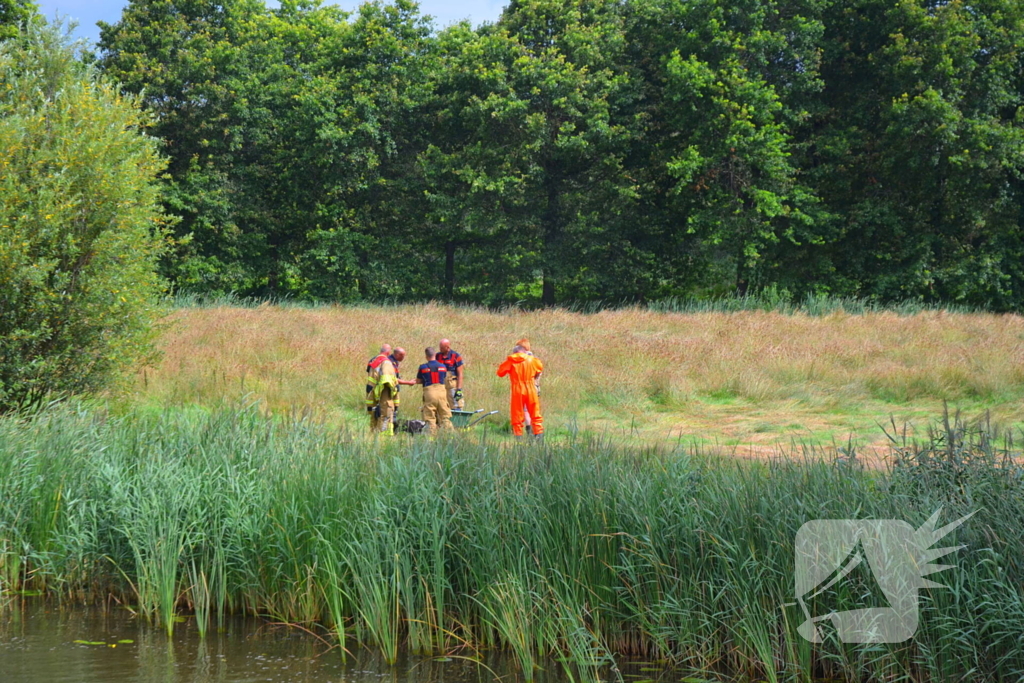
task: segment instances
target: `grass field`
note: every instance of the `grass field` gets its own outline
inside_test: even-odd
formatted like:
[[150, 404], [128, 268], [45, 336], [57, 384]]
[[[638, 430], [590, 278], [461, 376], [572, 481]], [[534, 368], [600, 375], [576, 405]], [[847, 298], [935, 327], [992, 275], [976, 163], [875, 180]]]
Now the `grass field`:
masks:
[[[768, 463], [714, 457], [691, 447], [618, 446], [581, 436], [528, 447], [484, 433], [460, 439], [374, 442], [313, 421], [267, 418], [254, 409], [216, 412], [174, 409], [113, 415], [67, 405], [28, 418], [0, 417], [0, 594], [37, 589], [69, 602], [112, 598], [171, 629], [179, 612], [193, 618], [202, 634], [228, 612], [247, 612], [300, 626], [348, 649], [367, 645], [392, 662], [402, 650], [473, 657], [498, 647], [513, 654], [527, 680], [541, 662], [560, 661], [573, 680], [619, 682], [611, 665], [622, 655], [667, 662], [708, 680], [779, 681], [1019, 681], [1024, 673], [1024, 558], [1022, 476], [984, 433], [953, 428], [931, 447], [902, 451], [892, 471], [866, 470], [846, 461], [785, 459]], [[795, 633], [804, 618], [794, 603], [794, 538], [800, 525], [813, 518], [896, 518], [919, 527], [940, 507], [942, 524], [974, 511], [978, 513], [941, 545], [966, 545], [944, 561], [956, 567], [931, 577], [946, 587], [922, 589], [920, 628], [912, 641], [890, 645], [841, 644], [827, 628], [824, 642], [813, 646]], [[862, 606], [871, 579], [853, 575], [810, 606], [813, 614]]]
[[[840, 310], [823, 315], [758, 311], [675, 313], [632, 308], [587, 314], [559, 310], [498, 312], [436, 305], [383, 307], [199, 307], [175, 309], [160, 340], [162, 362], [139, 374], [134, 401], [153, 406], [212, 405], [246, 396], [274, 412], [310, 411], [332, 422], [363, 423], [361, 404], [365, 362], [384, 341], [407, 348], [406, 375], [421, 362], [422, 348], [448, 336], [467, 361], [467, 406], [500, 410], [507, 425], [507, 385], [493, 373], [516, 339], [526, 335], [547, 367], [541, 396], [549, 428], [556, 433], [580, 431], [655, 440], [684, 437], [734, 447], [740, 451], [763, 452], [794, 440], [816, 444], [845, 443], [850, 436], [863, 447], [877, 446], [885, 438], [879, 426], [891, 420], [919, 428], [941, 412], [943, 400], [973, 416], [990, 410], [995, 421], [1008, 428], [1024, 421], [1024, 318], [1014, 315], [923, 311], [908, 315], [875, 310], [852, 316]], [[420, 390], [405, 389], [405, 416], [416, 415]]]

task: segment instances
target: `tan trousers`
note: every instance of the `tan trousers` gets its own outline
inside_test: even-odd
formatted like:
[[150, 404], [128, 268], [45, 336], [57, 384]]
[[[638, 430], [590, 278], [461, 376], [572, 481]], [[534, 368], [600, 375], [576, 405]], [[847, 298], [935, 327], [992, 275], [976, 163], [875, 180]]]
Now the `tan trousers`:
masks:
[[375, 433], [393, 434], [395, 407], [395, 403], [390, 387], [384, 387], [378, 404], [379, 410], [379, 417], [376, 410], [371, 412], [371, 431]]
[[463, 409], [464, 405], [464, 400], [456, 402], [454, 398], [454, 394], [456, 390], [458, 381], [455, 371], [449, 371], [446, 378], [445, 387], [447, 391], [447, 402], [450, 410]]
[[422, 413], [423, 419], [427, 424], [431, 435], [435, 434], [439, 427], [444, 430], [450, 430], [454, 428], [451, 422], [451, 412], [448, 402], [449, 396], [445, 386], [438, 384], [423, 387], [423, 400]]

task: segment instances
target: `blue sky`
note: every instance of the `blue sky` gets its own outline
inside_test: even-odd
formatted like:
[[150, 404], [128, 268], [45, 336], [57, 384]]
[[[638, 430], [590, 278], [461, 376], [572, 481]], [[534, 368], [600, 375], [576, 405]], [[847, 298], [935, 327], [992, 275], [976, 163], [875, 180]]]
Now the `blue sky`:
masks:
[[[98, 37], [97, 21], [115, 22], [119, 19], [122, 9], [128, 4], [128, 0], [37, 0], [40, 10], [50, 20], [57, 14], [77, 20], [79, 27], [76, 33], [80, 36], [95, 41]], [[437, 24], [441, 26], [467, 18], [476, 23], [496, 19], [507, 0], [420, 0], [421, 12], [434, 16]], [[345, 9], [352, 10], [360, 4], [360, 0], [341, 0], [330, 4], [336, 4]], [[268, 4], [277, 5], [272, 0]]]

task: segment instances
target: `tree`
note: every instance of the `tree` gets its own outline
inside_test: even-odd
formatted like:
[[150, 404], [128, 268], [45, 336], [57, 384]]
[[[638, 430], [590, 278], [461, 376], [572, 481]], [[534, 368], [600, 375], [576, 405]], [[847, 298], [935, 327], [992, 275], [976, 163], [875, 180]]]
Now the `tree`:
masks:
[[1018, 309], [1024, 302], [1024, 182], [1024, 4], [1010, 0], [960, 2], [860, 0], [852, 3], [835, 3], [827, 14], [821, 73], [827, 85], [813, 105], [810, 125], [801, 131], [806, 177], [829, 208], [836, 239], [808, 253], [834, 292], [884, 300], [918, 299], [959, 302], [1000, 309]]
[[775, 254], [788, 252], [798, 245], [821, 242], [813, 190], [800, 182], [792, 130], [801, 123], [803, 99], [820, 88], [816, 53], [821, 27], [814, 4], [776, 0], [640, 0], [629, 5], [630, 60], [644, 86], [641, 112], [645, 126], [643, 139], [630, 162], [642, 185], [641, 222], [648, 226], [648, 237], [661, 245], [661, 270], [680, 285], [675, 291], [663, 287], [663, 294], [689, 293], [695, 289], [718, 294], [767, 285]]
[[31, 404], [49, 393], [97, 390], [148, 356], [151, 324], [158, 315], [157, 300], [163, 286], [155, 271], [163, 244], [157, 175], [165, 168], [154, 139], [144, 133], [148, 120], [139, 110], [137, 100], [123, 97], [84, 63], [56, 26], [32, 25], [23, 34], [0, 44], [0, 411]]
[[345, 301], [443, 298], [489, 304], [603, 299], [640, 301], [671, 296], [740, 294], [771, 286], [796, 295], [826, 293], [894, 299], [951, 300], [1009, 310], [1024, 305], [1024, 4], [1010, 0], [906, 0], [512, 0], [497, 23], [475, 28], [460, 23], [437, 34], [412, 0], [366, 2], [351, 16], [318, 0], [285, 0], [272, 11], [260, 0], [131, 0], [118, 24], [103, 27], [101, 63], [107, 74], [144, 99], [171, 159], [164, 206], [182, 217], [165, 271], [179, 289]]
[[[619, 100], [628, 97], [629, 80], [616, 61], [623, 48], [622, 23], [617, 3], [549, 0], [523, 0], [510, 3], [499, 22], [474, 34], [465, 27], [453, 29], [443, 39], [444, 56], [437, 86], [443, 105], [438, 116], [444, 132], [421, 158], [435, 225], [444, 225], [438, 244], [488, 244], [488, 262], [482, 284], [500, 285], [489, 297], [534, 299], [549, 306], [562, 299], [593, 295], [594, 253], [612, 234], [617, 215], [632, 200], [633, 186], [621, 167], [631, 130], [616, 118]], [[539, 291], [515, 285], [537, 282]]]
[[34, 17], [38, 17], [38, 8], [35, 2], [28, 0], [0, 0], [0, 40], [11, 38], [18, 35], [19, 27], [25, 24]]
[[419, 60], [432, 29], [412, 2], [364, 3], [351, 23], [345, 13], [319, 2], [293, 0], [272, 11], [257, 0], [132, 0], [118, 24], [102, 28], [102, 68], [131, 92], [140, 93], [158, 121], [154, 131], [166, 140], [171, 178], [164, 200], [169, 211], [184, 217], [177, 230], [178, 247], [165, 270], [181, 290], [343, 300], [405, 296], [427, 290], [415, 287], [423, 269], [404, 236], [410, 220], [400, 215], [403, 171], [417, 158], [408, 138], [422, 128], [415, 115]]
[[416, 159], [434, 130], [423, 109], [430, 100], [429, 69], [433, 66], [434, 40], [429, 19], [421, 15], [415, 2], [399, 0], [393, 3], [364, 2], [350, 22], [340, 22], [330, 39], [322, 41], [318, 58], [310, 68], [311, 76], [292, 100], [296, 105], [290, 115], [294, 145], [285, 150], [290, 159], [282, 165], [295, 169], [295, 186], [310, 214], [302, 233], [306, 238], [305, 249], [299, 256], [304, 295], [335, 300], [414, 298], [435, 298], [441, 296], [440, 281], [434, 274], [430, 238], [421, 223], [422, 186], [416, 173]]
[[259, 39], [259, 19], [268, 13], [262, 0], [131, 0], [115, 25], [100, 23], [100, 67], [109, 79], [120, 84], [125, 91], [141, 96], [144, 109], [154, 117], [153, 134], [164, 141], [170, 181], [165, 188], [164, 205], [181, 219], [175, 229], [175, 247], [164, 264], [165, 273], [183, 290], [196, 289], [208, 292], [253, 291], [267, 278], [265, 236], [239, 213], [245, 209], [247, 197], [238, 195], [245, 174], [244, 153], [252, 150], [250, 130], [239, 120], [238, 110], [248, 110], [245, 94], [237, 91], [236, 80], [250, 81], [243, 47]]

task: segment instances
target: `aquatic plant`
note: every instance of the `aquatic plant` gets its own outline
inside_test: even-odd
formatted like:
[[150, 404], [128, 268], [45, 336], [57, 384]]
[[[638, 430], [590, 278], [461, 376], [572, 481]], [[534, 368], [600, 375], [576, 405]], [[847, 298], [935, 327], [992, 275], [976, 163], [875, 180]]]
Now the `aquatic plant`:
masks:
[[[690, 447], [638, 447], [580, 436], [527, 447], [489, 439], [393, 439], [376, 442], [306, 419], [268, 418], [255, 409], [135, 411], [121, 416], [69, 404], [28, 416], [0, 418], [0, 577], [6, 590], [40, 589], [64, 599], [115, 596], [171, 630], [176, 612], [191, 611], [204, 628], [226, 613], [247, 612], [336, 638], [343, 651], [364, 643], [393, 661], [404, 648], [432, 654], [508, 648], [530, 679], [537, 664], [554, 659], [580, 680], [607, 679], [608, 664], [622, 654], [669, 660], [688, 668], [776, 680], [938, 681], [964, 677], [1019, 681], [1024, 671], [1024, 486], [1019, 455], [989, 427], [950, 419], [918, 445], [895, 434], [888, 468], [862, 467], [855, 454], [792, 453], [762, 461], [742, 461]], [[956, 569], [936, 577], [947, 587], [922, 590], [920, 629], [914, 640], [894, 645], [848, 645], [827, 634], [824, 643], [807, 643], [796, 631], [803, 617], [793, 606], [795, 533], [807, 520], [829, 518], [902, 519], [917, 527], [941, 507], [946, 521], [977, 511], [950, 539], [967, 547], [955, 556]], [[853, 608], [867, 587], [853, 581], [835, 592], [835, 609]]]

